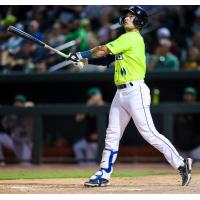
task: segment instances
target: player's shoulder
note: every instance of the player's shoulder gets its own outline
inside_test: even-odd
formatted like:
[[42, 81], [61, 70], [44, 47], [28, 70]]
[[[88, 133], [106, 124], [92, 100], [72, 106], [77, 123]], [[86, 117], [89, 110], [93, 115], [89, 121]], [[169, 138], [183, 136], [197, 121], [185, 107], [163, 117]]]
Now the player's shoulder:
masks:
[[142, 38], [141, 34], [138, 32], [134, 32], [136, 31], [132, 32], [127, 32], [121, 35], [120, 37], [131, 38]]
[[121, 40], [126, 40], [131, 41], [135, 43], [135, 42], [139, 42], [139, 43], [143, 41], [143, 38], [139, 32], [127, 32], [125, 33], [120, 36], [121, 38]]
[[133, 38], [135, 36], [132, 34], [129, 33], [131, 32], [127, 32], [122, 34], [117, 38], [121, 40], [126, 40], [130, 38]]

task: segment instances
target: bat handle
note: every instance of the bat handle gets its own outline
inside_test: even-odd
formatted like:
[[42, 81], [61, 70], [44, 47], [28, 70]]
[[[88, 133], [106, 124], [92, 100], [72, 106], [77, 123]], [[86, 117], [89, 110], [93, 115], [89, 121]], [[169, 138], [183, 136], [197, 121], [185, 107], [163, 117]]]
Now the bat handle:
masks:
[[69, 56], [66, 54], [50, 46], [46, 44], [45, 43], [44, 47], [54, 52], [63, 57], [67, 59]]

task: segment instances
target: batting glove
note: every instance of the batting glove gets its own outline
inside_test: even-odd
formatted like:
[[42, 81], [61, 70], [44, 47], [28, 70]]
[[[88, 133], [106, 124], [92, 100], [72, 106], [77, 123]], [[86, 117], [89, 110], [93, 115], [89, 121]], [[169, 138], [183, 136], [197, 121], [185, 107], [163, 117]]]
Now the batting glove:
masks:
[[84, 67], [84, 63], [80, 61], [78, 62], [74, 62], [73, 65], [79, 69], [83, 69]]
[[70, 53], [68, 58], [67, 59], [68, 61], [77, 62], [81, 61], [83, 59], [80, 52], [76, 52], [78, 53]]

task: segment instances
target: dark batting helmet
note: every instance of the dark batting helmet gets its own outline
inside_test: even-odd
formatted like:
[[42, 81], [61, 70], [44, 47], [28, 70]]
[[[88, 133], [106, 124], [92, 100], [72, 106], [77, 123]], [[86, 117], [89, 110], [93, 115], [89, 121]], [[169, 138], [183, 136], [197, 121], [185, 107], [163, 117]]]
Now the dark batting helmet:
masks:
[[131, 12], [135, 17], [133, 21], [134, 24], [137, 28], [142, 29], [145, 24], [146, 24], [148, 20], [148, 16], [145, 10], [139, 6], [132, 6], [128, 8], [122, 10], [123, 15], [124, 16], [120, 17], [119, 23], [122, 25], [124, 23], [125, 15], [129, 12]]

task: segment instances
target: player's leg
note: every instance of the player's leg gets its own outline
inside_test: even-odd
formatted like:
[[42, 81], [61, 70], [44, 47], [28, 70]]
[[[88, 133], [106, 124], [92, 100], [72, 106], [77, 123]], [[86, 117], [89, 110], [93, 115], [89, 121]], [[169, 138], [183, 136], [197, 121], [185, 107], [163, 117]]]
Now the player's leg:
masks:
[[144, 113], [141, 112], [139, 117], [139, 113], [137, 114], [135, 114], [134, 121], [138, 130], [145, 140], [155, 147], [156, 148], [162, 153], [163, 153], [168, 162], [176, 169], [182, 164], [184, 159], [182, 158], [174, 147], [168, 139], [157, 131], [154, 125], [150, 112], [149, 108], [144, 108], [143, 111]]
[[[140, 84], [138, 90], [138, 95], [136, 95], [134, 100], [135, 101], [131, 100], [127, 103], [127, 108], [131, 114], [131, 115], [138, 130], [145, 140], [148, 142], [152, 145], [162, 153], [163, 153], [168, 162], [176, 169], [183, 169], [180, 167], [182, 167], [186, 166], [185, 162], [184, 164], [184, 159], [182, 158], [169, 140], [158, 132], [155, 127], [152, 118], [150, 111], [150, 93], [148, 87], [144, 84]], [[191, 169], [191, 160], [187, 160], [187, 169], [188, 173]]]
[[[182, 186], [187, 186], [189, 183], [191, 179], [192, 162], [192, 158], [183, 159], [175, 148], [169, 140], [164, 136], [157, 131], [153, 123], [153, 122], [149, 108], [144, 108], [143, 110], [144, 112], [143, 117], [145, 117], [146, 123], [145, 125], [141, 122], [144, 120], [139, 119], [141, 123], [141, 124], [139, 122], [137, 127], [143, 138], [157, 149], [164, 155], [167, 160], [171, 165], [173, 168], [178, 169], [182, 177]], [[134, 121], [138, 121], [138, 117], [137, 119], [134, 119]], [[141, 116], [139, 118], [143, 116], [141, 114]], [[139, 114], [137, 115], [136, 113], [137, 117]]]
[[121, 107], [119, 98], [118, 93], [116, 93], [111, 106], [109, 116], [109, 122], [108, 127], [106, 131], [105, 147], [103, 151], [102, 158], [100, 165], [100, 170], [93, 175], [88, 182], [87, 181], [84, 185], [88, 187], [103, 186], [109, 185], [109, 181], [113, 170], [113, 165], [117, 157], [118, 150], [119, 146], [119, 142], [123, 134], [125, 128], [130, 120], [130, 116], [123, 107]]

